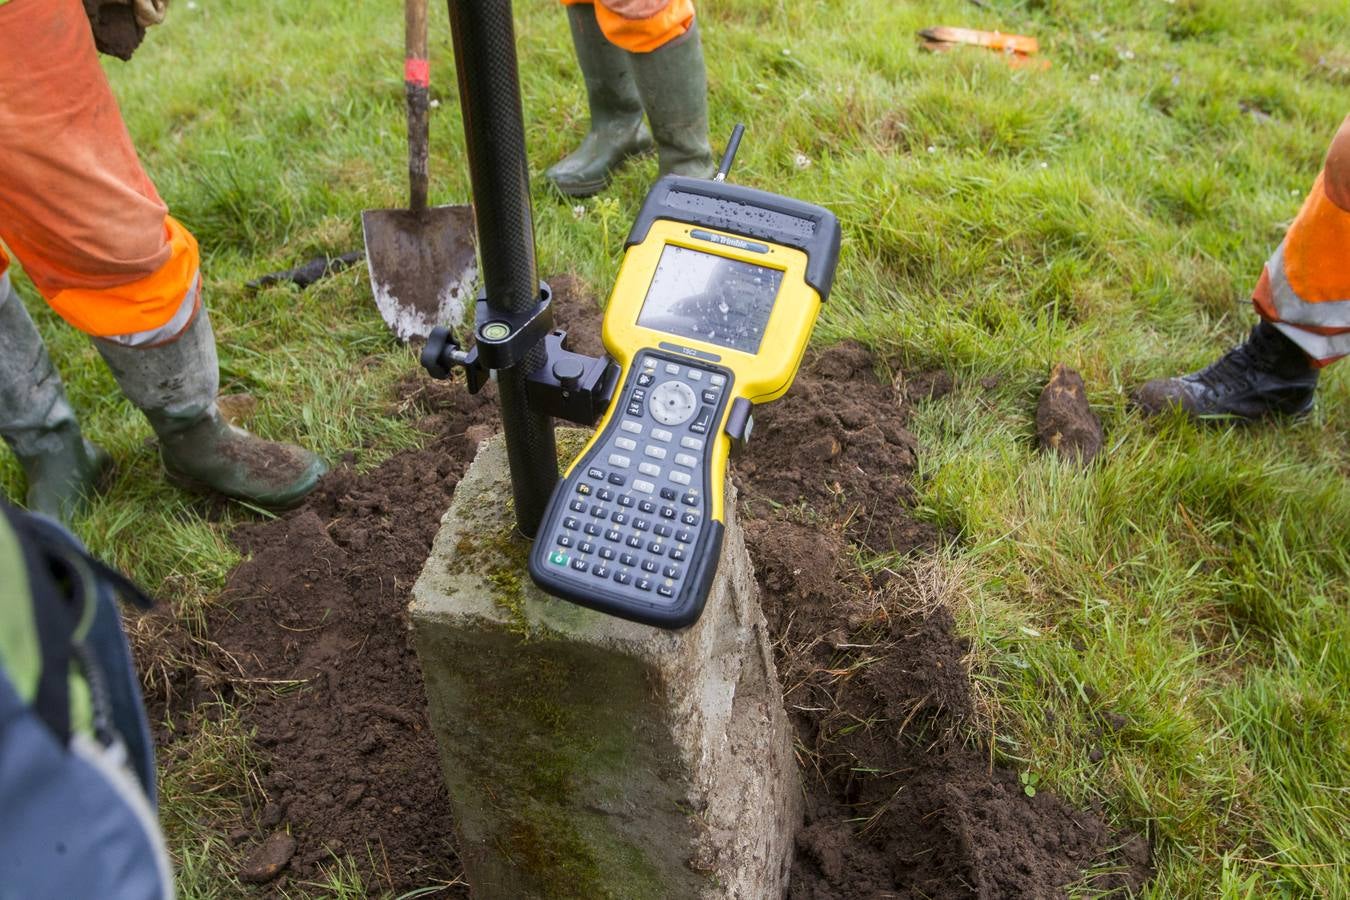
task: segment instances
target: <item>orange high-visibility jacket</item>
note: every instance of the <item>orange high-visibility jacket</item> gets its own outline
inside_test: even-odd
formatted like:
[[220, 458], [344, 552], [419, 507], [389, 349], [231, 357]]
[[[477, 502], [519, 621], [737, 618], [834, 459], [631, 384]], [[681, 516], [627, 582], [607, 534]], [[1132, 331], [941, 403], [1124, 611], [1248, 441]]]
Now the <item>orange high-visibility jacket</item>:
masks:
[[[151, 343], [172, 338], [189, 324], [200, 302], [199, 253], [194, 237], [170, 215], [140, 163], [98, 59], [82, 0], [10, 0], [0, 4], [0, 240], [11, 250], [46, 301], [68, 322], [91, 335], [122, 338], [131, 343]], [[0, 249], [0, 274], [10, 262]]]
[[[600, 0], [594, 4], [597, 22], [606, 38], [613, 44], [631, 52], [644, 53], [653, 51], [686, 33], [692, 24], [694, 17], [693, 0]], [[563, 5], [592, 5], [592, 0], [561, 0]]]
[[1252, 296], [1258, 314], [1276, 326], [1321, 366], [1350, 353], [1350, 116], [1346, 117], [1332, 142], [1323, 169], [1281, 244], [1267, 263]]

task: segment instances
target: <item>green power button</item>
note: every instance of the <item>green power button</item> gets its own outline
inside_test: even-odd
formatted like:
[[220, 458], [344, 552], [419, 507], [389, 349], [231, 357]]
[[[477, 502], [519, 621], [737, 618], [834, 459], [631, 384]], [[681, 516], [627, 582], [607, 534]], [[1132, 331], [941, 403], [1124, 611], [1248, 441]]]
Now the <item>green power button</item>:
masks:
[[566, 566], [569, 558], [567, 554], [561, 551], [555, 551], [550, 554], [549, 559], [550, 563], [560, 566]]

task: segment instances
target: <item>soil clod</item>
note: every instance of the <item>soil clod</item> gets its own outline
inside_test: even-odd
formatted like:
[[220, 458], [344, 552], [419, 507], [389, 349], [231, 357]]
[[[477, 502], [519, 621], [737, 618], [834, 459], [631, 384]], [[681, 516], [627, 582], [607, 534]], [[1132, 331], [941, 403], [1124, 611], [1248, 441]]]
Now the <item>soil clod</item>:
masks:
[[295, 853], [297, 844], [294, 838], [285, 832], [275, 832], [254, 849], [238, 873], [239, 880], [245, 883], [260, 884], [273, 880], [287, 867]]
[[1089, 405], [1083, 380], [1079, 373], [1061, 364], [1056, 364], [1050, 379], [1039, 398], [1036, 417], [1036, 430], [1038, 443], [1042, 451], [1053, 452], [1065, 459], [1076, 459], [1085, 464], [1091, 462], [1101, 451], [1103, 444], [1103, 425]]

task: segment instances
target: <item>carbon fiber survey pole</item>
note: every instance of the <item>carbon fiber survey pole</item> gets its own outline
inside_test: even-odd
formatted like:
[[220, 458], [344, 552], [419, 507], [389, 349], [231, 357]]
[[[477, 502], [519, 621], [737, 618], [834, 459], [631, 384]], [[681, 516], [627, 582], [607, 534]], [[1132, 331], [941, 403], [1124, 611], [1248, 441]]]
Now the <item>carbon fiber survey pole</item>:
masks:
[[[521, 314], [535, 308], [540, 298], [512, 12], [511, 0], [448, 0], [477, 226], [478, 244], [487, 301], [490, 309]], [[545, 363], [547, 353], [541, 340], [517, 365], [496, 372], [519, 531], [529, 538], [535, 534], [558, 476], [552, 419], [529, 410], [526, 395], [527, 376]]]

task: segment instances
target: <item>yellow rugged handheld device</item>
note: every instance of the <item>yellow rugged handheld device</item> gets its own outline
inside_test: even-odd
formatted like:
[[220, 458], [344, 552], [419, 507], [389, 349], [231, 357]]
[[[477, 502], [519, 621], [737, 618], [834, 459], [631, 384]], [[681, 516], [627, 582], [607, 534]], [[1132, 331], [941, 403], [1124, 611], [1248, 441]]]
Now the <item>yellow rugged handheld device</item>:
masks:
[[749, 438], [751, 406], [781, 397], [793, 381], [820, 308], [829, 292], [838, 257], [840, 230], [836, 217], [824, 208], [774, 194], [712, 180], [667, 175], [650, 192], [629, 235], [627, 249], [603, 319], [603, 343], [621, 368], [613, 398], [595, 433], [561, 479], [550, 500], [528, 560], [533, 581], [555, 596], [633, 621], [674, 629], [691, 625], [703, 611], [718, 563], [724, 530], [724, 488], [730, 444]]

